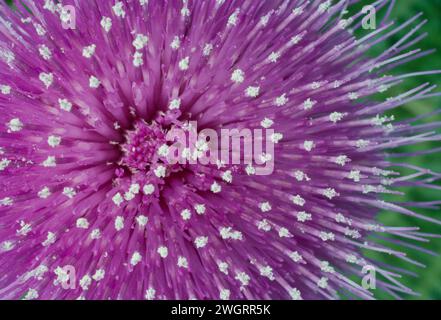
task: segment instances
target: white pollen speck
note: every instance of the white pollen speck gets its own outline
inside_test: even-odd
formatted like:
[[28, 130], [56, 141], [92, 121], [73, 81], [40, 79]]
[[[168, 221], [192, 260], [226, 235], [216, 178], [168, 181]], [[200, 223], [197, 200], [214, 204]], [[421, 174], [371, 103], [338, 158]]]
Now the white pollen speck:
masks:
[[303, 106], [304, 110], [308, 110], [312, 109], [312, 107], [318, 102], [310, 99], [312, 98], [308, 98], [305, 102], [304, 100]]
[[297, 219], [299, 222], [303, 222], [311, 220], [312, 218], [311, 214], [310, 214], [306, 212], [302, 211], [297, 213]]
[[323, 240], [321, 241], [325, 241], [325, 242], [329, 240], [334, 241], [335, 239], [335, 235], [331, 232], [328, 233], [323, 231], [321, 233], [320, 231], [319, 237]]
[[168, 248], [164, 246], [162, 246], [157, 249], [157, 253], [159, 254], [161, 258], [166, 258], [168, 255]]
[[11, 161], [5, 158], [3, 158], [2, 160], [1, 158], [0, 165], [0, 171], [4, 171], [7, 168]]
[[170, 46], [173, 50], [177, 50], [179, 49], [181, 44], [180, 40], [178, 36], [175, 36], [173, 40], [170, 45]]
[[45, 45], [40, 45], [39, 48], [39, 53], [41, 57], [45, 60], [50, 60], [52, 56], [52, 54], [49, 48]]
[[145, 295], [145, 299], [147, 300], [151, 300], [155, 299], [156, 291], [154, 288], [151, 287], [147, 289]]
[[219, 262], [218, 263], [218, 267], [220, 271], [226, 275], [228, 275], [228, 270], [229, 266], [228, 263], [221, 261]]
[[338, 112], [334, 112], [329, 115], [329, 120], [335, 124], [336, 122], [337, 124], [337, 122], [342, 120], [345, 114]]
[[0, 206], [11, 206], [13, 204], [13, 200], [9, 197], [4, 197], [6, 198], [0, 199]]
[[185, 209], [181, 211], [181, 216], [183, 220], [189, 220], [191, 217], [191, 211], [189, 209]]
[[257, 222], [256, 224], [259, 230], [261, 230], [265, 232], [267, 232], [271, 231], [272, 228], [268, 221], [265, 219], [262, 220]]
[[196, 204], [194, 207], [195, 210], [197, 214], [202, 215], [206, 212], [206, 208], [204, 204]]
[[337, 80], [335, 81], [334, 81], [332, 86], [333, 86], [334, 89], [338, 89], [342, 84], [342, 82]]
[[288, 98], [287, 98], [285, 93], [280, 96], [276, 98], [274, 102], [277, 107], [279, 107], [283, 106], [288, 102]]
[[272, 281], [276, 280], [275, 279], [273, 272], [273, 269], [269, 266], [264, 266], [259, 268], [260, 274], [260, 275], [269, 279]]
[[172, 110], [179, 109], [181, 104], [181, 101], [178, 97], [177, 99], [173, 99], [169, 104], [169, 109]]
[[229, 300], [230, 296], [230, 290], [226, 289], [221, 289], [220, 291], [219, 298], [222, 300]]
[[78, 218], [76, 222], [76, 226], [77, 228], [86, 229], [89, 227], [89, 223], [87, 219], [85, 218]]
[[319, 5], [318, 11], [319, 13], [323, 13], [327, 11], [328, 11], [332, 4], [332, 1], [330, 0], [328, 0], [324, 2]]
[[169, 146], [165, 144], [164, 144], [160, 146], [157, 151], [157, 154], [162, 157], [167, 157], [167, 156], [169, 153]]
[[130, 201], [134, 199], [136, 196], [135, 194], [129, 191], [128, 191], [124, 193], [124, 198], [126, 201]]
[[129, 192], [134, 194], [138, 194], [140, 191], [140, 185], [138, 183], [134, 183], [130, 185]]
[[53, 148], [54, 148], [60, 145], [61, 141], [61, 137], [57, 136], [56, 136], [50, 135], [52, 136], [49, 136], [47, 141], [48, 145], [52, 147]]
[[143, 57], [143, 53], [139, 52], [135, 52], [133, 56], [133, 63], [134, 67], [141, 67], [144, 63]]
[[239, 12], [240, 14], [240, 10], [238, 7], [234, 12], [234, 13], [230, 15], [228, 19], [227, 26], [228, 27], [236, 26], [238, 18]]
[[335, 197], [340, 195], [335, 191], [336, 190], [332, 188], [328, 188], [324, 190], [322, 194], [329, 199], [331, 200]]
[[295, 171], [294, 172], [294, 176], [297, 181], [302, 181], [307, 180], [305, 181], [310, 181], [310, 179], [303, 171], [297, 170]]
[[356, 147], [359, 148], [364, 148], [368, 146], [369, 146], [370, 142], [367, 140], [360, 139], [356, 141]]
[[124, 18], [126, 14], [125, 10], [124, 12], [123, 3], [119, 1], [115, 3], [115, 4], [112, 8], [113, 11], [116, 16], [119, 17]]
[[34, 27], [36, 31], [39, 36], [44, 36], [46, 33], [46, 31], [41, 24], [36, 23], [35, 22]]
[[296, 251], [294, 251], [289, 253], [289, 257], [295, 262], [297, 263], [301, 261], [302, 261], [303, 257]]
[[146, 195], [150, 195], [154, 193], [155, 189], [154, 185], [150, 184], [146, 184], [143, 188], [143, 193]]
[[276, 144], [280, 142], [283, 138], [283, 134], [279, 133], [273, 133], [271, 136], [271, 141]]
[[179, 61], [179, 69], [182, 71], [188, 70], [189, 68], [190, 59], [188, 56]]
[[231, 77], [231, 81], [235, 82], [236, 83], [242, 83], [245, 79], [245, 73], [240, 69], [235, 69], [232, 74]]
[[130, 262], [130, 263], [132, 266], [136, 266], [142, 259], [142, 258], [141, 254], [137, 251], [135, 251], [132, 255]]
[[211, 53], [213, 49], [213, 45], [211, 43], [207, 43], [204, 45], [203, 52], [203, 56], [208, 57]]
[[197, 237], [194, 241], [194, 243], [197, 249], [205, 247], [208, 242], [208, 237], [200, 236], [201, 237]]
[[66, 99], [58, 99], [58, 102], [61, 109], [65, 111], [70, 112], [72, 108], [72, 103]]
[[33, 300], [38, 299], [39, 295], [38, 291], [34, 289], [33, 290], [32, 288], [28, 290], [23, 298], [25, 300]]
[[293, 9], [292, 13], [294, 16], [298, 16], [302, 14], [303, 13], [303, 9], [302, 7], [298, 7], [294, 9]]
[[112, 201], [118, 206], [120, 206], [124, 201], [124, 200], [121, 194], [119, 193], [118, 193], [113, 196]]
[[10, 251], [15, 247], [14, 243], [10, 241], [6, 241], [2, 242], [0, 247], [1, 249], [1, 251], [5, 252]]
[[191, 13], [188, 7], [186, 6], [185, 6], [181, 9], [181, 13], [180, 11], [182, 17], [186, 17], [190, 16], [190, 12]]
[[282, 55], [278, 52], [273, 52], [269, 55], [268, 60], [268, 61], [272, 63], [276, 63], [281, 56]]
[[304, 141], [303, 148], [307, 151], [309, 152], [313, 150], [312, 149], [316, 146], [315, 145], [313, 141]]
[[90, 58], [94, 55], [96, 49], [96, 45], [94, 44], [87, 46], [83, 48], [82, 54], [84, 57], [89, 59]]
[[114, 226], [117, 231], [121, 231], [124, 227], [124, 217], [120, 216], [117, 216], [115, 219]]
[[103, 17], [100, 23], [102, 27], [105, 31], [106, 32], [108, 33], [110, 30], [112, 26], [112, 22], [111, 18], [107, 17]]
[[299, 35], [298, 35], [291, 37], [291, 38], [289, 42], [290, 45], [292, 46], [297, 44], [302, 40], [303, 36]]
[[293, 287], [290, 291], [289, 289], [289, 294], [292, 300], [302, 300], [301, 293], [298, 289], [294, 288]]
[[91, 88], [95, 88], [95, 89], [99, 87], [101, 83], [99, 79], [94, 76], [90, 76], [89, 81], [89, 85]]
[[252, 175], [256, 174], [256, 170], [253, 166], [249, 164], [245, 169], [245, 170], [247, 174], [248, 175]]
[[46, 240], [41, 244], [45, 247], [46, 247], [54, 243], [55, 243], [56, 239], [56, 235], [52, 232], [48, 232]]
[[20, 226], [21, 228], [16, 231], [17, 235], [22, 236], [26, 236], [32, 229], [31, 225], [27, 223], [23, 222], [25, 221], [20, 221]]
[[246, 97], [255, 98], [259, 96], [260, 91], [260, 87], [256, 86], [249, 86], [245, 91], [245, 95]]
[[358, 94], [354, 92], [350, 92], [348, 95], [348, 98], [351, 100], [355, 100], [359, 98]]
[[360, 175], [360, 171], [358, 170], [351, 170], [349, 174], [348, 173], [348, 178], [354, 180], [354, 182], [359, 182], [361, 178]]
[[94, 228], [90, 234], [91, 239], [96, 240], [100, 238], [101, 237], [101, 233], [100, 229], [96, 228], [95, 230]]
[[291, 197], [291, 201], [295, 204], [303, 207], [306, 202], [300, 195], [296, 195]]
[[65, 23], [69, 23], [73, 17], [71, 14], [71, 10], [69, 10], [67, 6], [65, 7], [64, 8], [61, 4], [57, 4], [58, 7], [57, 7], [56, 11], [59, 13], [61, 22]]
[[217, 193], [221, 192], [222, 188], [221, 187], [217, 182], [213, 182], [213, 184], [212, 184], [210, 189], [213, 193]]
[[49, 88], [53, 82], [53, 74], [51, 73], [45, 73], [43, 72], [39, 74], [39, 80], [47, 87], [45, 88]]
[[70, 187], [65, 187], [63, 190], [63, 195], [64, 195], [70, 199], [72, 199], [76, 194], [76, 190], [75, 192], [74, 188]]
[[244, 272], [239, 272], [237, 273], [236, 274], [235, 279], [239, 281], [243, 287], [248, 285], [250, 280], [250, 276]]
[[223, 181], [227, 182], [228, 183], [232, 183], [233, 179], [232, 173], [231, 170], [228, 170], [223, 173], [222, 174], [221, 176]]
[[339, 156], [333, 161], [337, 164], [343, 166], [347, 163], [351, 161], [346, 155], [341, 155]]
[[105, 270], [103, 269], [97, 269], [95, 272], [95, 273], [92, 277], [93, 280], [98, 281], [102, 280], [104, 278], [105, 274]]
[[267, 163], [267, 162], [272, 160], [272, 155], [269, 153], [262, 153], [259, 157], [261, 162], [263, 163]]
[[179, 256], [178, 259], [177, 266], [181, 268], [187, 269], [188, 267], [188, 262], [187, 258], [183, 257], [184, 256]]
[[23, 128], [23, 124], [19, 118], [13, 118], [15, 119], [11, 119], [7, 125], [9, 130], [8, 132], [18, 132], [22, 130]]
[[280, 238], [290, 238], [294, 236], [289, 232], [289, 230], [287, 229], [282, 227], [282, 229], [281, 227], [278, 233]]
[[132, 44], [136, 49], [136, 50], [140, 50], [144, 48], [148, 43], [149, 41], [149, 37], [145, 35], [141, 34], [137, 34]]
[[166, 167], [162, 166], [163, 165], [159, 165], [154, 171], [155, 175], [159, 178], [164, 178], [166, 174]]
[[356, 256], [354, 255], [348, 255], [346, 256], [346, 260], [349, 264], [350, 263], [354, 264], [357, 263], [357, 259], [358, 260]]
[[259, 25], [262, 27], [266, 27], [268, 24], [270, 18], [273, 12], [271, 10], [270, 12], [260, 18]]
[[56, 165], [56, 160], [54, 156], [48, 156], [48, 158], [47, 159], [43, 161], [42, 166], [45, 167], [55, 167]]
[[11, 92], [11, 87], [8, 85], [0, 85], [0, 90], [3, 95], [9, 95]]
[[148, 217], [147, 217], [143, 215], [139, 215], [141, 216], [136, 217], [136, 221], [140, 227], [144, 227], [148, 222]]
[[320, 88], [321, 87], [321, 83], [316, 81], [311, 84], [311, 89], [315, 90]]
[[86, 275], [82, 277], [79, 282], [80, 287], [85, 291], [87, 291], [88, 290], [90, 285], [92, 281], [91, 277], [88, 275]]
[[271, 211], [272, 207], [270, 203], [268, 202], [264, 202], [259, 204], [259, 207], [262, 212], [267, 212]]
[[326, 289], [328, 285], [328, 279], [324, 277], [323, 277], [317, 282], [317, 286], [323, 289]]
[[38, 197], [44, 199], [48, 198], [51, 194], [51, 191], [50, 190], [47, 186], [43, 188], [38, 192]]
[[267, 129], [271, 127], [274, 123], [274, 121], [268, 118], [264, 118], [261, 122], [262, 123], [260, 123], [263, 128]]
[[228, 239], [238, 240], [242, 240], [243, 238], [242, 232], [234, 230], [230, 227], [223, 227], [221, 228], [220, 228], [219, 232], [222, 238], [223, 239], [227, 240]]

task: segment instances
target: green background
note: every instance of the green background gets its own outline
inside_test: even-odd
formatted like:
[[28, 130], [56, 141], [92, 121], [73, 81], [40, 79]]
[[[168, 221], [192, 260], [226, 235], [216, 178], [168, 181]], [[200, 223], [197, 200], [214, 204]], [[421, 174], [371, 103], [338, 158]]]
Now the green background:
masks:
[[[400, 24], [420, 12], [424, 14], [420, 20], [428, 19], [427, 24], [420, 30], [419, 34], [427, 32], [428, 36], [415, 46], [424, 50], [436, 48], [437, 52], [427, 57], [400, 66], [389, 73], [394, 74], [400, 74], [418, 71], [431, 70], [441, 70], [441, 0], [398, 0], [391, 16]], [[414, 250], [408, 250], [409, 257], [426, 264], [426, 268], [421, 268], [402, 262], [387, 255], [367, 253], [367, 255], [388, 263], [414, 271], [419, 277], [403, 276], [403, 282], [421, 295], [417, 296], [405, 296], [409, 299], [441, 299], [441, 256], [437, 257], [430, 256]], [[388, 226], [420, 226], [423, 231], [441, 234], [441, 227], [410, 218], [391, 212], [382, 212], [378, 218]], [[414, 116], [433, 111], [441, 106], [441, 97], [428, 100], [412, 102], [392, 112], [396, 118], [400, 119]], [[406, 189], [406, 197], [392, 198], [387, 198], [400, 201], [426, 201], [441, 200], [441, 191], [421, 189]], [[408, 79], [403, 84], [389, 90], [383, 98], [401, 93], [405, 90], [413, 88], [427, 81], [441, 86], [441, 75], [434, 75]], [[426, 167], [441, 173], [440, 153], [408, 159], [398, 159], [404, 162], [409, 162], [422, 167]], [[374, 47], [370, 54], [377, 55], [399, 40], [403, 32]], [[397, 151], [404, 152], [440, 147], [440, 142], [432, 142], [409, 147], [401, 148]], [[424, 247], [441, 254], [441, 239], [435, 239], [427, 244], [423, 244]], [[424, 210], [418, 209], [418, 212], [441, 219], [440, 210]], [[375, 289], [376, 298], [387, 299], [391, 297]], [[373, 2], [369, 0], [362, 0], [355, 10]], [[440, 115], [426, 120], [427, 121], [441, 121]], [[441, 186], [441, 182], [437, 181], [437, 185]]]
[[[387, 73], [396, 75], [418, 71], [435, 70], [441, 70], [441, 0], [397, 0], [391, 16], [400, 25], [418, 13], [422, 12], [423, 16], [409, 28], [373, 48], [370, 53], [375, 57], [392, 45], [421, 21], [427, 19], [427, 23], [420, 30], [418, 34], [428, 33], [427, 37], [410, 49], [419, 48], [423, 50], [436, 49], [435, 53], [420, 59], [402, 65]], [[419, 277], [403, 276], [402, 282], [421, 295], [417, 296], [402, 296], [407, 299], [441, 299], [441, 256], [436, 257], [425, 254], [415, 250], [406, 250], [409, 257], [426, 265], [423, 269], [384, 254], [374, 254], [366, 252], [368, 256], [417, 273]], [[441, 234], [441, 226], [439, 226], [392, 212], [382, 212], [378, 219], [388, 226], [418, 226], [425, 232]], [[441, 107], [441, 97], [409, 103], [391, 112], [398, 120], [431, 112]], [[428, 201], [441, 200], [441, 191], [411, 188], [401, 188], [400, 191], [406, 192], [406, 197], [385, 197], [386, 200], [394, 200], [404, 202]], [[394, 96], [424, 83], [429, 82], [438, 86], [435, 91], [441, 91], [441, 75], [410, 78], [398, 86], [390, 89], [382, 98]], [[441, 172], [441, 166], [440, 153], [412, 158], [400, 158], [396, 161], [409, 163]], [[441, 147], [441, 142], [432, 142], [397, 149], [397, 152], [409, 152], [432, 148]], [[441, 239], [434, 239], [429, 243], [422, 244], [424, 248], [429, 249], [441, 255]], [[431, 210], [413, 209], [418, 212], [434, 218], [441, 219], [441, 210]], [[387, 299], [392, 297], [375, 289], [376, 298]], [[422, 122], [441, 121], [441, 116], [439, 115], [427, 119]], [[362, 2], [355, 10], [372, 2], [368, 0]], [[441, 181], [437, 181], [436, 185], [441, 186]], [[412, 242], [412, 244], [421, 245], [421, 243]], [[401, 249], [397, 246], [392, 246], [397, 250]], [[401, 170], [396, 170], [405, 173], [411, 173]]]

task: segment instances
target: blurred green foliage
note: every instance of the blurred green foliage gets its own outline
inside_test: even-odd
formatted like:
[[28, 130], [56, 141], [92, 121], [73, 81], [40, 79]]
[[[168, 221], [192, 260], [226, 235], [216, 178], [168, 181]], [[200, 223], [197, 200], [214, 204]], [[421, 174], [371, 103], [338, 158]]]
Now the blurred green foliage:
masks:
[[[410, 49], [419, 48], [423, 50], [436, 49], [435, 53], [397, 67], [388, 73], [395, 75], [428, 70], [441, 70], [441, 0], [398, 0], [391, 15], [399, 25], [422, 11], [423, 16], [410, 27], [372, 49], [371, 54], [376, 56], [392, 45], [421, 21], [427, 18], [427, 23], [420, 30], [418, 34], [428, 33], [427, 37]], [[403, 282], [421, 295], [414, 297], [406, 296], [406, 298], [421, 299], [441, 299], [441, 256], [435, 257], [410, 249], [407, 252], [409, 257], [426, 265], [425, 269], [418, 267], [384, 254], [375, 254], [371, 252], [366, 252], [367, 255], [383, 262], [415, 272], [419, 277], [403, 276]], [[430, 233], [441, 234], [441, 226], [439, 226], [392, 212], [382, 212], [379, 216], [379, 220], [388, 226], [419, 226], [421, 230]], [[441, 107], [441, 97], [411, 102], [391, 112], [397, 119], [403, 119], [431, 112]], [[384, 199], [404, 202], [413, 202], [441, 200], [441, 191], [424, 189], [408, 188], [403, 188], [399, 190], [407, 193], [405, 197], [389, 196]], [[441, 75], [433, 75], [406, 79], [402, 84], [389, 90], [382, 98], [395, 96], [424, 83], [429, 82], [438, 86], [436, 91], [440, 91], [441, 85]], [[437, 172], [441, 172], [441, 164], [440, 153], [416, 157], [394, 159], [395, 161], [411, 163], [418, 166], [432, 169]], [[427, 149], [441, 147], [441, 142], [431, 142], [400, 148], [393, 152], [412, 152]], [[441, 255], [441, 240], [435, 239], [428, 243], [410, 242], [413, 244], [420, 245]], [[437, 219], [441, 219], [441, 210], [423, 210], [416, 207], [415, 211]], [[433, 121], [441, 121], [441, 116], [437, 115], [417, 123], [423, 123]], [[386, 294], [377, 290], [376, 297], [384, 299], [391, 298]], [[361, 5], [369, 3], [371, 1], [361, 1]], [[403, 170], [396, 170], [405, 173], [411, 173]], [[391, 248], [399, 250], [398, 245]], [[441, 186], [441, 182], [437, 181], [436, 185]]]
[[[412, 61], [398, 67], [389, 73], [394, 74], [400, 74], [428, 70], [441, 70], [441, 0], [398, 0], [391, 17], [396, 20], [398, 25], [403, 23], [418, 13], [423, 12], [423, 17], [419, 20], [428, 19], [427, 24], [421, 29], [419, 34], [427, 32], [428, 36], [415, 46], [423, 50], [436, 49], [435, 53], [420, 59]], [[405, 297], [417, 299], [441, 299], [441, 256], [435, 257], [413, 250], [409, 250], [409, 257], [425, 264], [425, 269], [401, 261], [388, 255], [366, 252], [367, 255], [376, 259], [417, 273], [419, 277], [403, 276], [403, 282], [421, 295], [417, 297]], [[436, 234], [441, 234], [441, 227], [392, 212], [382, 212], [379, 216], [379, 220], [390, 226], [420, 226], [423, 231]], [[411, 102], [393, 111], [393, 115], [398, 119], [408, 118], [430, 112], [441, 107], [441, 97], [428, 100]], [[385, 199], [406, 202], [411, 202], [441, 200], [441, 191], [437, 190], [414, 189], [402, 190], [407, 192], [405, 197], [388, 197]], [[389, 90], [383, 98], [394, 96], [419, 85], [425, 82], [436, 84], [441, 88], [441, 75], [434, 75], [407, 79], [403, 84]], [[441, 172], [440, 152], [439, 154], [426, 155], [415, 158], [399, 158], [400, 162], [407, 162]], [[373, 56], [378, 55], [399, 40], [406, 33], [404, 31], [379, 44], [370, 51]], [[432, 142], [413, 146], [400, 148], [397, 152], [410, 152], [424, 149], [441, 147], [440, 143]], [[429, 243], [422, 244], [424, 248], [429, 249], [441, 255], [441, 240], [435, 239]], [[441, 219], [441, 210], [425, 210], [417, 209], [418, 213], [423, 213], [428, 216]], [[387, 299], [391, 297], [384, 293], [375, 290], [376, 298]], [[373, 2], [369, 0], [363, 0], [354, 10], [357, 10], [363, 6]], [[441, 116], [438, 115], [424, 121], [441, 121]], [[3, 0], [11, 4], [14, 0]], [[437, 182], [437, 186], [441, 186], [441, 182]]]

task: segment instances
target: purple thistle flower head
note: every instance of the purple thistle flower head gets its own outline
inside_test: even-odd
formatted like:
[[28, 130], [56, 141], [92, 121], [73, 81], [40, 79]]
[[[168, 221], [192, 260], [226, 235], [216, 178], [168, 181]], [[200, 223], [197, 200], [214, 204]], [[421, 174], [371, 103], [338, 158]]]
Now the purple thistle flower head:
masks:
[[[438, 220], [414, 213], [408, 206], [432, 207], [438, 203], [402, 204], [382, 201], [381, 195], [398, 193], [394, 187], [409, 186], [429, 188], [439, 174], [403, 163], [392, 163], [384, 150], [441, 138], [431, 131], [439, 124], [413, 125], [417, 118], [396, 122], [384, 113], [414, 100], [432, 97], [432, 86], [425, 84], [383, 102], [373, 97], [400, 83], [406, 77], [438, 72], [431, 71], [399, 76], [384, 75], [393, 67], [426, 54], [411, 48], [417, 27], [379, 56], [372, 58], [366, 54], [371, 47], [414, 23], [418, 17], [393, 30], [387, 17], [367, 36], [357, 39], [350, 31], [362, 27], [363, 12], [344, 20], [345, 9], [356, 1], [286, 0], [157, 0], [67, 1], [35, 0], [13, 10], [3, 5], [0, 9], [0, 293], [2, 299], [333, 299], [344, 295], [370, 299], [373, 293], [349, 278], [362, 274], [362, 268], [373, 267], [381, 278], [376, 286], [394, 296], [414, 293], [395, 279], [396, 270], [363, 256], [362, 249], [385, 252], [412, 263], [401, 251], [390, 250], [386, 244], [367, 241], [368, 235], [376, 231], [394, 243], [393, 237], [425, 241], [428, 236], [414, 228], [384, 226], [376, 222], [376, 214], [382, 209], [440, 224]], [[244, 150], [215, 140], [230, 130]], [[414, 173], [403, 177], [390, 167], [413, 169]], [[387, 10], [389, 1], [376, 1], [374, 8]]]

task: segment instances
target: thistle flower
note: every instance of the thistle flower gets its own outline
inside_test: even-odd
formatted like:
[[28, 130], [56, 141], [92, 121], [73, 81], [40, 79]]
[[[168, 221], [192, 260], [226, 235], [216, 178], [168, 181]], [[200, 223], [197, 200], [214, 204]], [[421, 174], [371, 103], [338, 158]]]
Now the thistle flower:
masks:
[[[397, 121], [384, 113], [414, 100], [434, 96], [432, 85], [425, 84], [384, 101], [377, 101], [374, 95], [400, 83], [406, 77], [437, 73], [433, 71], [397, 76], [384, 75], [390, 68], [426, 54], [410, 48], [420, 24], [379, 56], [371, 59], [366, 53], [373, 46], [416, 22], [419, 16], [392, 30], [388, 17], [367, 36], [357, 39], [350, 31], [359, 28], [363, 13], [343, 20], [347, 6], [355, 1], [318, 1], [179, 0], [51, 1], [35, 0], [13, 10], [1, 5], [0, 48], [0, 151], [0, 296], [5, 299], [312, 299], [347, 297], [373, 298], [371, 292], [352, 280], [366, 265], [377, 268], [377, 287], [395, 296], [414, 293], [398, 281], [395, 267], [382, 265], [362, 255], [362, 249], [376, 250], [412, 262], [401, 250], [391, 250], [385, 242], [377, 243], [366, 238], [374, 231], [392, 237], [425, 241], [431, 235], [406, 227], [389, 227], [376, 222], [376, 214], [382, 209], [440, 224], [438, 220], [414, 213], [409, 207], [432, 207], [439, 203], [402, 204], [382, 201], [382, 194], [397, 194], [396, 186], [427, 187], [441, 175], [408, 164], [391, 162], [384, 151], [401, 146], [440, 139], [432, 130], [439, 124], [413, 125], [420, 118]], [[269, 176], [257, 175], [253, 165], [167, 163], [167, 134], [171, 128], [188, 129], [190, 122], [218, 131], [222, 128], [274, 129], [274, 172]], [[403, 177], [390, 167], [413, 169], [414, 173]], [[390, 1], [376, 1], [377, 10], [388, 5]], [[75, 17], [75, 28], [64, 27]]]

